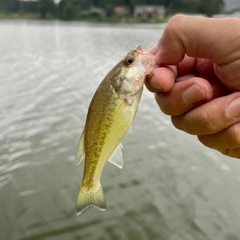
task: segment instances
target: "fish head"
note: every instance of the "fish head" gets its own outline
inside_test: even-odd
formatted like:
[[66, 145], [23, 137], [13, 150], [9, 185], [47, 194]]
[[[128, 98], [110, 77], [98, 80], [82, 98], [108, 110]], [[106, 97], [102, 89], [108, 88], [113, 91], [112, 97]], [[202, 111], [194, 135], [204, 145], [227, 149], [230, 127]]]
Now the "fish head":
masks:
[[155, 56], [146, 51], [142, 46], [138, 45], [135, 49], [128, 52], [125, 56], [121, 61], [118, 69], [119, 69], [117, 76], [117, 78], [115, 78], [115, 87], [122, 93], [131, 94], [140, 91], [143, 87], [144, 82], [147, 74], [149, 74], [153, 69], [157, 67], [155, 60]]

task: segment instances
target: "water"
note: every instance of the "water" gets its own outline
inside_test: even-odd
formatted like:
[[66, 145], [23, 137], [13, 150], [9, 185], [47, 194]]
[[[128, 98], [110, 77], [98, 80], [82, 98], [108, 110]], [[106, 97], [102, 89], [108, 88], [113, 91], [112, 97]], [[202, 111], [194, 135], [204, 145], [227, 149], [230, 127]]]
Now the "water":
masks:
[[123, 140], [124, 168], [121, 170], [109, 163], [105, 167], [102, 177], [102, 182], [109, 207], [106, 212], [101, 212], [94, 208], [89, 209], [79, 216], [75, 214], [76, 199], [84, 165], [76, 166], [75, 157], [76, 148], [84, 123], [89, 102], [96, 88], [105, 75], [125, 53], [140, 43], [147, 49], [157, 42], [162, 33], [164, 25], [137, 25], [72, 23], [27, 21], [1, 21], [0, 22], [0, 177], [0, 240], [111, 240], [149, 240], [235, 240], [240, 239], [240, 162], [224, 156], [201, 145], [194, 136], [190, 136], [173, 128], [169, 118], [160, 112], [152, 94], [145, 89], [134, 126]]

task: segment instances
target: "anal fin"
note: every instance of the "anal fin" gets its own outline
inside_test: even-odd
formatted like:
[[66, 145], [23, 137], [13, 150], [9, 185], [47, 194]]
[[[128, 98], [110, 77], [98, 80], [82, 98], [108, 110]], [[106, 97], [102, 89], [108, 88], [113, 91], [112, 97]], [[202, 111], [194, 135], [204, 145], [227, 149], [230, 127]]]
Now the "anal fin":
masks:
[[122, 144], [120, 143], [112, 155], [108, 161], [120, 168], [124, 167], [123, 166], [123, 159], [122, 148]]

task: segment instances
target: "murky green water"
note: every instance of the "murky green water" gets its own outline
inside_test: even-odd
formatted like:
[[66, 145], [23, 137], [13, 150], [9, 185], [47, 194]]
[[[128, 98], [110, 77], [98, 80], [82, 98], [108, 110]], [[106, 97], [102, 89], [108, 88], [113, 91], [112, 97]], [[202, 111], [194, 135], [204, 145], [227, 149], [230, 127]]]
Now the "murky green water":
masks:
[[123, 140], [124, 168], [120, 170], [111, 164], [107, 164], [102, 175], [102, 183], [108, 203], [107, 212], [101, 212], [94, 208], [89, 209], [79, 216], [75, 215], [75, 206], [79, 185], [82, 177], [83, 165], [77, 166], [75, 162], [76, 147], [83, 127], [89, 102], [96, 88], [106, 74], [125, 53], [139, 44], [149, 48], [156, 43], [162, 33], [164, 25], [120, 25], [26, 21], [0, 21], [0, 206], [0, 240], [7, 240], [138, 240], [235, 240], [240, 239], [240, 162], [223, 156], [202, 146], [194, 136], [189, 136], [173, 128], [168, 117], [160, 112], [152, 94], [145, 89], [134, 126]]

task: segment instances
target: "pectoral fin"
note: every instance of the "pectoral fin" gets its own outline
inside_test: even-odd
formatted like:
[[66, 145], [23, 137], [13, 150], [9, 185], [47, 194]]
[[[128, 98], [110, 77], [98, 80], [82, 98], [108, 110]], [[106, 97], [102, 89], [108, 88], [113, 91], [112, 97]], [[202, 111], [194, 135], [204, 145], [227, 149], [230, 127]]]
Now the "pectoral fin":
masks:
[[79, 163], [84, 159], [85, 155], [84, 146], [84, 129], [81, 135], [77, 150], [77, 160], [76, 158], [77, 164], [81, 164]]
[[123, 156], [122, 152], [121, 148], [122, 150], [122, 146], [120, 143], [116, 149], [113, 154], [108, 161], [120, 168], [124, 167], [123, 166]]

